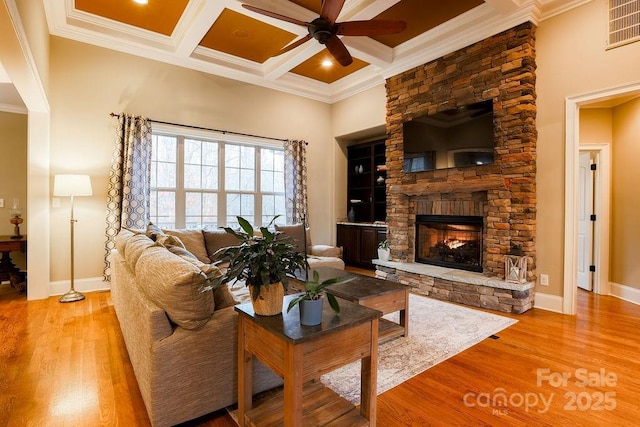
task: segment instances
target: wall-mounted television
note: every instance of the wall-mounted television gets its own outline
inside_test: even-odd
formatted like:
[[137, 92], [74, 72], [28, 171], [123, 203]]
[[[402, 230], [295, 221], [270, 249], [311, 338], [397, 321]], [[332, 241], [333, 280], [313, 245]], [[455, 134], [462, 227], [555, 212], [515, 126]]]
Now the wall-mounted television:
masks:
[[493, 106], [492, 100], [487, 100], [424, 116], [418, 117], [403, 124], [404, 172], [417, 172], [458, 167], [476, 166], [494, 163], [494, 139]]

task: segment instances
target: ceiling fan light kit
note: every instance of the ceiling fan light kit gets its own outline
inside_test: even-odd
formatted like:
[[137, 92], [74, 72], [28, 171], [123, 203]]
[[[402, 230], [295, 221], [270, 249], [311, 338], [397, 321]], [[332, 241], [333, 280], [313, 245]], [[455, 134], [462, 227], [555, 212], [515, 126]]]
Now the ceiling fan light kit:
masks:
[[346, 0], [324, 0], [322, 5], [319, 17], [308, 23], [247, 4], [241, 5], [247, 9], [257, 13], [287, 22], [307, 27], [309, 34], [286, 46], [273, 56], [280, 55], [293, 49], [312, 39], [316, 39], [320, 44], [325, 45], [330, 54], [343, 66], [348, 66], [353, 62], [353, 58], [342, 41], [338, 36], [366, 36], [396, 34], [405, 30], [407, 25], [404, 21], [386, 20], [351, 21], [339, 23], [335, 22]]

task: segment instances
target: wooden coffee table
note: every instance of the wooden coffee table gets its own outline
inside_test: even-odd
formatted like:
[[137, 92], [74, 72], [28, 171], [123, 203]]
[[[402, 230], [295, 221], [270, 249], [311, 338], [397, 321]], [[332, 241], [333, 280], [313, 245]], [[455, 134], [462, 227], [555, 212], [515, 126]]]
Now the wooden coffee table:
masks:
[[409, 333], [409, 324], [408, 320], [409, 310], [408, 296], [410, 287], [406, 285], [362, 275], [328, 267], [319, 267], [313, 270], [318, 271], [321, 281], [329, 278], [350, 275], [356, 276], [356, 278], [348, 282], [336, 284], [327, 288], [329, 292], [335, 296], [382, 312], [384, 315], [399, 311], [399, 324], [385, 319], [380, 319], [379, 326], [379, 343], [388, 341], [399, 336], [407, 337]]

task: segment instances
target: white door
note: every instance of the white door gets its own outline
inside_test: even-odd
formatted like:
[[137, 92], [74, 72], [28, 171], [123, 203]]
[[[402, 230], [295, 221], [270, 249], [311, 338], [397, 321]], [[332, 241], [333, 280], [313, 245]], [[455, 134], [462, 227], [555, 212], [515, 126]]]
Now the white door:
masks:
[[592, 290], [592, 274], [590, 270], [593, 256], [593, 224], [590, 217], [593, 212], [593, 172], [591, 169], [591, 153], [587, 151], [581, 151], [579, 154], [579, 164], [578, 221], [578, 273], [577, 277], [578, 283], [578, 287], [590, 291]]

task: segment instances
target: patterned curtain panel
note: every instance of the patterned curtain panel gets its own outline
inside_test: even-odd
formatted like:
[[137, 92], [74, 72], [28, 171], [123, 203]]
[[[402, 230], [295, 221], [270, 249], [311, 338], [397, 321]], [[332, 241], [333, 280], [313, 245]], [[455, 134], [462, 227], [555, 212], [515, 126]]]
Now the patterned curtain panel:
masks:
[[150, 122], [145, 118], [122, 113], [119, 117], [119, 122], [109, 179], [109, 188], [107, 198], [106, 234], [104, 280], [110, 281], [110, 264], [107, 257], [115, 246], [114, 239], [122, 227], [138, 229], [146, 229], [150, 216], [150, 174], [152, 150], [152, 138]]
[[286, 205], [286, 219], [288, 224], [301, 223], [304, 217], [308, 227], [309, 223], [307, 208], [307, 181], [306, 142], [297, 140], [289, 140], [284, 143], [285, 163], [285, 196], [287, 201]]

